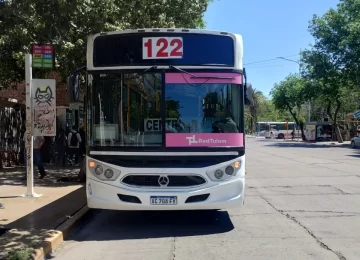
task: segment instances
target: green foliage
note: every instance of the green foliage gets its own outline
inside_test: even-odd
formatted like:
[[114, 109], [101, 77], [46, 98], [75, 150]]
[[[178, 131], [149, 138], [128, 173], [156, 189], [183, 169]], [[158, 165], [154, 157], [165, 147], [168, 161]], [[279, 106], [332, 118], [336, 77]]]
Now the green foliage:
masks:
[[354, 111], [358, 105], [354, 97], [358, 95], [358, 77], [359, 72], [358, 67], [360, 56], [360, 48], [358, 41], [360, 34], [360, 13], [358, 12], [360, 5], [360, 0], [341, 0], [336, 10], [331, 9], [320, 17], [315, 15], [310, 23], [309, 30], [315, 40], [314, 46], [310, 50], [305, 50], [302, 54], [302, 61], [305, 69], [304, 76], [312, 83], [308, 86], [307, 93], [307, 97], [313, 99], [320, 107], [322, 106], [335, 125], [340, 116], [345, 113]]
[[32, 259], [32, 255], [35, 249], [27, 247], [23, 247], [23, 248], [13, 250], [8, 253], [5, 259], [8, 260], [30, 260]]
[[314, 49], [326, 56], [332, 65], [340, 70], [342, 74], [355, 84], [360, 83], [359, 73], [360, 47], [359, 43], [360, 33], [360, 0], [341, 0], [336, 9], [331, 9], [322, 16], [320, 17], [315, 15], [310, 23], [309, 30], [315, 40]]
[[275, 106], [272, 100], [265, 98], [266, 99], [262, 102], [258, 118], [258, 121], [283, 121], [290, 120], [291, 116], [287, 112], [283, 112], [275, 109]]
[[284, 80], [279, 83], [275, 84], [273, 88], [270, 93], [272, 95], [272, 99], [276, 109], [283, 112], [288, 111], [294, 120], [300, 127], [302, 134], [303, 139], [305, 139], [304, 131], [304, 127], [305, 119], [303, 115], [302, 105], [304, 104], [307, 98], [306, 95], [306, 87], [309, 83], [298, 75], [291, 74]]
[[305, 98], [306, 96], [305, 91], [306, 81], [297, 75], [291, 74], [285, 78], [285, 80], [275, 84], [273, 88], [270, 93], [271, 96], [276, 109], [284, 112], [287, 111], [293, 116], [295, 121], [298, 121], [298, 118], [295, 112], [299, 111], [306, 100]]
[[254, 133], [255, 129], [255, 123], [262, 121], [286, 121], [289, 116], [285, 113], [281, 111], [275, 109], [275, 107], [272, 101], [264, 96], [262, 92], [255, 89], [253, 97], [254, 105], [245, 107], [245, 122], [246, 132]]
[[[87, 36], [94, 33], [135, 28], [160, 28], [164, 27], [203, 28], [205, 24], [203, 16], [211, 0], [138, 0], [134, 1], [122, 0], [74, 0], [70, 1], [62, 0], [55, 1], [51, 0], [23, 0], [19, 1], [0, 1], [0, 86], [6, 87], [15, 82], [24, 81], [24, 54], [30, 53], [31, 43], [50, 43], [56, 45], [56, 69], [63, 78], [67, 77], [74, 69], [85, 65], [86, 44]], [[43, 77], [45, 73], [41, 70], [34, 70], [34, 77]]]

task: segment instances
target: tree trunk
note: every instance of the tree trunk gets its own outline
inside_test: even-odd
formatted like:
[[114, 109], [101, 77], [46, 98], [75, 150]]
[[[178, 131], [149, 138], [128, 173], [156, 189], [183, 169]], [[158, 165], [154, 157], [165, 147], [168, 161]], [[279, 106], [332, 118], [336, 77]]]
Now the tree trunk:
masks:
[[306, 136], [304, 132], [304, 124], [302, 123], [299, 124], [301, 132], [302, 140], [304, 141], [308, 140], [306, 138]]
[[252, 136], [254, 133], [254, 120], [251, 116], [250, 121], [250, 129]]
[[335, 101], [336, 105], [334, 115], [335, 116], [331, 117], [331, 101], [329, 101], [327, 109], [327, 112], [332, 121], [335, 131], [337, 140], [339, 143], [343, 143], [343, 139], [341, 135], [341, 133], [339, 127], [337, 123], [337, 119], [339, 111], [341, 107], [341, 102], [338, 97], [337, 99], [336, 97]]
[[334, 125], [337, 138], [337, 140], [339, 143], [343, 143], [343, 139], [338, 125], [336, 124]]
[[294, 113], [289, 105], [287, 105], [288, 109], [296, 124], [299, 125], [301, 131], [302, 139], [303, 141], [307, 140], [304, 132], [304, 124], [299, 121], [295, 113]]

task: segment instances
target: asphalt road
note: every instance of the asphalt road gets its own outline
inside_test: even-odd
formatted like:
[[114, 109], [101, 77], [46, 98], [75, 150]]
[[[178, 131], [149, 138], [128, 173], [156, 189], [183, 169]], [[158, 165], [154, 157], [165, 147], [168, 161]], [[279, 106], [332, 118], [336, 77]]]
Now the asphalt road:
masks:
[[93, 211], [90, 216], [53, 255], [55, 260], [82, 259], [151, 260], [176, 259], [181, 260], [242, 259], [249, 260], [264, 259], [268, 260], [301, 259], [331, 260], [340, 259], [360, 259], [360, 149], [354, 150], [348, 147], [315, 145], [251, 138], [247, 138], [247, 156], [246, 167], [248, 172], [245, 208], [235, 210], [214, 212], [162, 212], [130, 213], [103, 211]]

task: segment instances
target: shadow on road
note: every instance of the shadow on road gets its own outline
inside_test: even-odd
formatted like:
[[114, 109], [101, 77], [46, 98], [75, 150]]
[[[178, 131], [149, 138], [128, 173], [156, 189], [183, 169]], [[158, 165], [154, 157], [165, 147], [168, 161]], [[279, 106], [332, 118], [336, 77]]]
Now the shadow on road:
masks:
[[346, 149], [350, 149], [350, 145], [346, 144], [340, 145], [322, 144], [318, 143], [312, 143], [292, 142], [283, 142], [279, 141], [281, 142], [271, 143], [270, 143], [264, 146], [271, 147], [291, 148], [315, 148], [322, 148], [341, 149], [339, 148]]
[[69, 238], [69, 240], [82, 241], [97, 241], [120, 240], [158, 238], [174, 237], [193, 236], [216, 234], [228, 232], [234, 229], [234, 227], [227, 212], [225, 211], [153, 211], [138, 212], [116, 211], [101, 211], [93, 210], [87, 219]]
[[360, 150], [358, 147], [357, 149], [353, 149], [353, 154], [347, 155], [347, 156], [351, 157], [360, 158]]
[[[64, 167], [57, 167], [46, 165], [44, 165], [47, 176], [43, 179], [39, 179], [39, 175], [38, 170], [36, 166], [34, 166], [34, 185], [41, 187], [58, 187], [74, 185], [79, 185], [78, 178], [79, 167], [74, 167], [70, 166]], [[10, 168], [4, 168], [0, 170], [0, 186], [4, 185], [17, 186], [25, 186], [28, 184], [24, 178], [24, 173], [25, 171], [24, 166], [15, 166]]]

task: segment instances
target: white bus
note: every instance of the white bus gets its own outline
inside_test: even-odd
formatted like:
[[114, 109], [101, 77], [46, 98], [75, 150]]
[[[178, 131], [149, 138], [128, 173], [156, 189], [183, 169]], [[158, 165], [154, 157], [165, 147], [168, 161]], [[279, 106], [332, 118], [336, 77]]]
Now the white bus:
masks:
[[[191, 29], [138, 29], [96, 34], [89, 36], [87, 44], [87, 64], [86, 69], [87, 87], [86, 100], [87, 166], [86, 179], [87, 201], [89, 208], [117, 210], [178, 210], [223, 209], [234, 207], [240, 207], [244, 204], [245, 184], [245, 156], [244, 111], [245, 103], [252, 102], [248, 97], [252, 91], [251, 84], [246, 84], [246, 74], [243, 68], [243, 45], [242, 36], [230, 33]], [[74, 88], [76, 81], [71, 81], [69, 86]], [[77, 79], [77, 71], [70, 78]]]
[[295, 122], [269, 122], [266, 121], [262, 122], [258, 122], [256, 123], [257, 135], [259, 136], [263, 136], [266, 138], [288, 139], [292, 138], [291, 133], [293, 130], [294, 132], [294, 137], [297, 138], [299, 134], [297, 130], [298, 130], [297, 125]]

